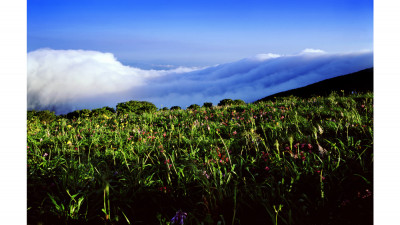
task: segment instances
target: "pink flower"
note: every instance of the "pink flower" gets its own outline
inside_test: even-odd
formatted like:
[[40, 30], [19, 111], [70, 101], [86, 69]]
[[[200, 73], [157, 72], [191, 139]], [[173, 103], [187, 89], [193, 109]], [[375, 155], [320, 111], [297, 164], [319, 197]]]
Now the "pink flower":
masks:
[[265, 166], [265, 170], [268, 171], [271, 169], [267, 166], [266, 168]]
[[238, 133], [235, 131], [234, 130], [233, 135], [236, 135]]

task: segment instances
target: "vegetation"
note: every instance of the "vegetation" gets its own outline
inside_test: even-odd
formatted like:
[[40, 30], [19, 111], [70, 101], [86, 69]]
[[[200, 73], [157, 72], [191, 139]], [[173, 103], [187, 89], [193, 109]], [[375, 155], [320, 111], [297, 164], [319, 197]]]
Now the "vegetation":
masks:
[[152, 103], [145, 101], [127, 101], [129, 102], [118, 103], [116, 107], [118, 109], [116, 110], [118, 115], [123, 115], [131, 113], [140, 114], [147, 112], [149, 113], [157, 111], [157, 107]]
[[210, 102], [205, 102], [204, 104], [203, 102], [203, 107], [208, 108], [212, 108], [213, 104]]
[[196, 104], [194, 104], [190, 105], [187, 109], [196, 110], [194, 109], [199, 109], [200, 107], [200, 106]]
[[179, 106], [173, 106], [169, 109], [172, 110], [179, 110], [182, 108]]
[[54, 224], [58, 222], [65, 224], [182, 224], [303, 224], [372, 224], [373, 200], [373, 93], [345, 95], [333, 93], [328, 96], [307, 98], [288, 97], [252, 104], [196, 108], [191, 110], [155, 110], [149, 103], [147, 108], [136, 107], [136, 102], [117, 105], [117, 113], [99, 113], [70, 119], [47, 112], [28, 112], [27, 135], [28, 173], [28, 223]]

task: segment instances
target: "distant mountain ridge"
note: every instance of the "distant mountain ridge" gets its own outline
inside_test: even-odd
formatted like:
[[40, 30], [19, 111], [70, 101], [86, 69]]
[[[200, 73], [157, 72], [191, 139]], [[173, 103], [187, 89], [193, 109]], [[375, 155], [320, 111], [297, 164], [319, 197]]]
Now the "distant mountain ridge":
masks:
[[272, 100], [277, 97], [284, 97], [293, 95], [299, 97], [306, 98], [318, 95], [319, 96], [325, 96], [329, 95], [333, 91], [339, 92], [343, 91], [346, 93], [350, 93], [353, 91], [358, 92], [362, 92], [373, 91], [373, 68], [369, 68], [353, 73], [339, 76], [321, 81], [302, 87], [282, 92], [277, 93], [263, 98], [254, 102], [258, 102]]

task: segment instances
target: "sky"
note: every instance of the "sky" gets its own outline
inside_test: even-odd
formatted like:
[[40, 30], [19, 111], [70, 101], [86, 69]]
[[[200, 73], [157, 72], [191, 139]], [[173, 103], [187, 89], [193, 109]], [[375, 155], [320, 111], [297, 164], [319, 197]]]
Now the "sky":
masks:
[[361, 51], [360, 50], [373, 50], [373, 0], [329, 0], [319, 1], [303, 0], [263, 1], [215, 0], [189, 1], [171, 0], [167, 1], [159, 0], [70, 0], [66, 1], [56, 0], [27, 0], [27, 48], [28, 52], [43, 48], [49, 48], [58, 50], [79, 49], [113, 53], [118, 60], [127, 65], [138, 66], [142, 68], [154, 68], [158, 65], [191, 66], [207, 66], [235, 61], [262, 53], [293, 54], [308, 48], [319, 49], [332, 53]]

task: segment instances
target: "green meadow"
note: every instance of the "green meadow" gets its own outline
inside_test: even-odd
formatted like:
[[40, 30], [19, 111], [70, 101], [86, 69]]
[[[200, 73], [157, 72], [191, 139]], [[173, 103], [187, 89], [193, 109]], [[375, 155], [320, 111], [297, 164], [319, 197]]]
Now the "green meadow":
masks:
[[[182, 224], [280, 224], [373, 224], [373, 93], [352, 94], [334, 93], [324, 97], [318, 96], [309, 98], [283, 97], [269, 101], [245, 104], [241, 101], [222, 101], [218, 107], [205, 104], [201, 106], [193, 105], [188, 109], [154, 109], [149, 102], [144, 108], [123, 108], [124, 104], [117, 106], [116, 112], [107, 108], [96, 110], [84, 110], [64, 116], [56, 116], [50, 112], [28, 112], [27, 131], [27, 204], [28, 224]], [[179, 221], [171, 220], [178, 212], [187, 213]]]

